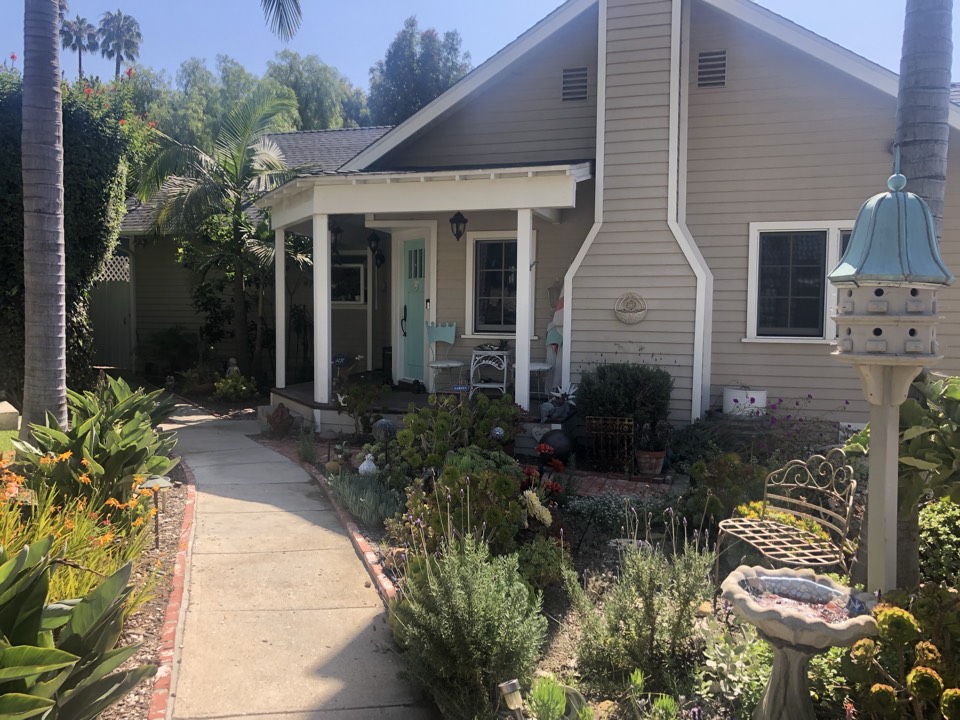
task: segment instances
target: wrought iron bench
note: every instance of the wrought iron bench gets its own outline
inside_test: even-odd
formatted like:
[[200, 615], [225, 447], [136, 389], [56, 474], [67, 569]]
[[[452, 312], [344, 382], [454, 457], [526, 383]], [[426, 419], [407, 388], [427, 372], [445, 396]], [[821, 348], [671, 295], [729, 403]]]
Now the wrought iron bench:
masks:
[[772, 562], [784, 565], [813, 568], [835, 566], [848, 570], [848, 535], [857, 483], [853, 471], [841, 449], [833, 449], [825, 455], [815, 455], [806, 460], [793, 460], [767, 476], [761, 510], [758, 517], [729, 518], [720, 522], [716, 547], [717, 555], [716, 568], [718, 573], [721, 543], [727, 535], [748, 543]]

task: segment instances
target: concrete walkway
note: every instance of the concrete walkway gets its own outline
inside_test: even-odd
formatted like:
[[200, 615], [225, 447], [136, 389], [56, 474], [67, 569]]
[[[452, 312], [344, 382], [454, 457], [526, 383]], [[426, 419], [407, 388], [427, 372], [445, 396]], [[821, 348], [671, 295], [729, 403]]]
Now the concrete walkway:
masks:
[[396, 675], [402, 664], [393, 647], [385, 610], [331, 505], [299, 466], [247, 437], [260, 431], [255, 421], [219, 420], [182, 406], [167, 425], [178, 430], [178, 450], [193, 471], [198, 489], [188, 584], [188, 604], [180, 633], [172, 699], [174, 720], [254, 718], [261, 720], [417, 720], [437, 717], [416, 692]]

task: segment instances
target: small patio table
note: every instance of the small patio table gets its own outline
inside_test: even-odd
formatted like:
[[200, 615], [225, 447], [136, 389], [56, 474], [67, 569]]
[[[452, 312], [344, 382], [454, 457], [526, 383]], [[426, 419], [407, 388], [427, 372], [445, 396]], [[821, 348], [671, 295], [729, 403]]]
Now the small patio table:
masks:
[[[476, 391], [482, 389], [498, 389], [502, 394], [506, 394], [509, 372], [511, 364], [511, 351], [507, 349], [495, 349], [489, 350], [473, 349], [469, 378], [470, 388], [469, 398], [472, 398]], [[484, 381], [481, 370], [486, 367], [494, 368], [500, 375], [496, 381]]]

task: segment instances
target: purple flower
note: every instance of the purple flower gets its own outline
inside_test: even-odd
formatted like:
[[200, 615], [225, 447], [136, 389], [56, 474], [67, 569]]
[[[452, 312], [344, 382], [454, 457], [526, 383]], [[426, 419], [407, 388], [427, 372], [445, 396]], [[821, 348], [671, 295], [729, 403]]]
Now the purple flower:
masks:
[[770, 424], [771, 426], [776, 424], [776, 417], [772, 416], [770, 418]]
[[845, 405], [849, 405], [850, 404], [849, 400], [845, 400], [844, 403]]
[[785, 420], [789, 420], [792, 419], [792, 415], [786, 415], [785, 418]]
[[749, 399], [750, 405], [755, 404], [756, 401], [754, 397], [750, 397]]
[[776, 405], [778, 404], [774, 403], [770, 405], [770, 410], [775, 411], [776, 411], [778, 406]]
[[737, 398], [733, 398], [733, 403], [735, 404], [739, 404], [739, 399]]
[[807, 393], [807, 399], [810, 400], [814, 399], [813, 398], [812, 394]]
[[798, 401], [796, 401], [795, 404], [796, 407], [799, 407], [800, 406], [800, 402]]

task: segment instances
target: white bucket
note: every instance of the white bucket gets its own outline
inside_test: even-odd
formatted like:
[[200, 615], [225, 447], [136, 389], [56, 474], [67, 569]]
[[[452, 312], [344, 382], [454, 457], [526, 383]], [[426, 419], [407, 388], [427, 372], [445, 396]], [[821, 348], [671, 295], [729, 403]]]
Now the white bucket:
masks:
[[723, 415], [744, 415], [765, 414], [767, 402], [767, 391], [737, 386], [737, 387], [723, 387]]

